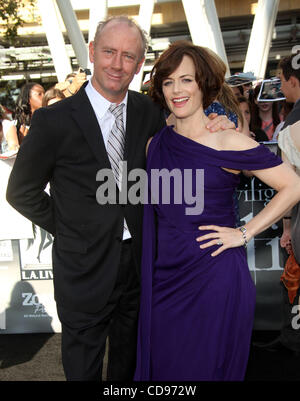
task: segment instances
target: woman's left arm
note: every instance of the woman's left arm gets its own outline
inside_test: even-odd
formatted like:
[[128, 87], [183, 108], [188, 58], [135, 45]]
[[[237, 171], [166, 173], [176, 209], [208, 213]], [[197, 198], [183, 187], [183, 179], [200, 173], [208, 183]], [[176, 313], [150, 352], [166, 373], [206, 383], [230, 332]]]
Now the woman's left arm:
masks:
[[296, 203], [300, 201], [300, 178], [288, 164], [282, 163], [281, 165], [271, 168], [263, 170], [251, 171], [255, 176], [270, 187], [275, 189], [277, 193], [261, 212], [245, 225], [251, 238], [263, 231], [271, 225], [276, 222], [288, 213]]
[[237, 228], [222, 227], [214, 225], [204, 226], [200, 226], [198, 230], [212, 230], [213, 232], [201, 236], [196, 239], [199, 243], [205, 240], [211, 240], [199, 246], [205, 248], [215, 245], [219, 245], [218, 249], [211, 256], [216, 256], [226, 249], [244, 245], [246, 239], [248, 243], [252, 238], [282, 218], [296, 203], [300, 201], [300, 179], [297, 175], [287, 164], [284, 163], [278, 166], [266, 169], [251, 171], [254, 175], [269, 186], [278, 192], [265, 207], [265, 208], [247, 223], [243, 227], [247, 230], [244, 234]]

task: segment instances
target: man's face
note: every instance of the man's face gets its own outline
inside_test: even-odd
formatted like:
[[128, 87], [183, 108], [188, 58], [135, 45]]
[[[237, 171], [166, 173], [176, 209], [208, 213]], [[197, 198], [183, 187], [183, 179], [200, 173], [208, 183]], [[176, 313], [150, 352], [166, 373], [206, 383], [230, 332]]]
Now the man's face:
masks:
[[280, 77], [281, 83], [281, 90], [285, 97], [287, 102], [292, 102], [294, 101], [290, 98], [293, 97], [292, 90], [292, 88], [290, 80], [286, 80], [283, 73], [282, 74], [282, 70], [280, 70], [278, 74], [279, 79]]
[[120, 103], [125, 96], [129, 86], [135, 74], [139, 72], [144, 60], [142, 57], [142, 41], [139, 33], [136, 27], [131, 27], [126, 23], [118, 21], [111, 21], [103, 30], [99, 35], [96, 42], [91, 42], [89, 47], [90, 61], [94, 63], [94, 73], [92, 79], [92, 83], [96, 90], [109, 101], [115, 103]]
[[251, 115], [250, 113], [249, 104], [246, 102], [241, 102], [239, 105], [239, 107], [242, 113], [244, 120], [247, 121], [248, 126], [250, 126]]
[[243, 94], [245, 98], [246, 96], [246, 99], [249, 99], [249, 92], [252, 88], [252, 83], [248, 83], [244, 85], [243, 86]]

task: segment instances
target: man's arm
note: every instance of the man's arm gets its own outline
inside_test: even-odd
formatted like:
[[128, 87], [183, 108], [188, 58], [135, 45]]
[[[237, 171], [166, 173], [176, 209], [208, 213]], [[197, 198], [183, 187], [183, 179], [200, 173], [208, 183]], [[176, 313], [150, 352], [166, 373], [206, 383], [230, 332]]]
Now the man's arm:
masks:
[[51, 179], [55, 163], [55, 141], [44, 116], [45, 110], [40, 109], [35, 112], [33, 116], [30, 129], [28, 134], [24, 139], [20, 148], [12, 171], [9, 180], [7, 190], [7, 201], [19, 212], [34, 223], [52, 234], [55, 234], [55, 228], [53, 206], [53, 202], [51, 198], [45, 191], [46, 186]]

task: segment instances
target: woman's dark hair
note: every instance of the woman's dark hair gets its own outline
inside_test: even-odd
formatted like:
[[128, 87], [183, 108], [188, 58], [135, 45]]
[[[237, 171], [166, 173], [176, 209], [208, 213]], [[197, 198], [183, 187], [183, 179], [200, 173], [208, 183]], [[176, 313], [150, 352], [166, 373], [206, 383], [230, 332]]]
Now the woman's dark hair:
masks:
[[162, 54], [156, 62], [151, 73], [150, 95], [154, 101], [168, 110], [168, 108], [163, 95], [162, 87], [163, 81], [171, 75], [179, 66], [184, 56], [190, 57], [194, 63], [196, 72], [195, 79], [203, 95], [203, 108], [206, 109], [217, 97], [224, 82], [224, 78], [226, 71], [226, 66], [219, 56], [218, 56], [208, 48], [197, 46], [187, 41], [177, 41], [170, 45], [170, 47], [165, 51]]
[[21, 143], [22, 138], [20, 136], [20, 126], [25, 125], [29, 126], [31, 121], [32, 114], [30, 104], [30, 94], [33, 87], [37, 85], [40, 86], [40, 84], [35, 82], [30, 82], [22, 86], [16, 102], [15, 115], [15, 119], [17, 122], [16, 126], [19, 143]]
[[52, 88], [51, 88], [46, 91], [42, 101], [42, 107], [46, 107], [47, 106], [49, 101], [55, 98], [64, 99], [65, 97], [64, 93], [60, 90], [54, 87]]
[[219, 93], [217, 99], [222, 105], [224, 107], [227, 114], [231, 113], [235, 113], [243, 128], [243, 117], [239, 107], [239, 104], [235, 95], [231, 87], [225, 82], [224, 83], [221, 88]]
[[243, 86], [242, 85], [239, 85], [235, 87], [239, 90], [241, 96], [245, 95], [244, 94]]
[[239, 96], [238, 95], [237, 100], [239, 104], [242, 103], [248, 103], [249, 105], [248, 99], [244, 96]]
[[[299, 51], [295, 54], [293, 54], [286, 57], [282, 59], [279, 63], [278, 68], [282, 70], [283, 75], [286, 81], [288, 81], [291, 76], [293, 76], [297, 78], [300, 83], [300, 70], [299, 66], [296, 61], [296, 59], [299, 59], [300, 51]], [[293, 62], [294, 59], [294, 64]]]
[[[251, 97], [250, 106], [251, 119], [250, 122], [250, 130], [254, 132], [255, 130], [260, 129], [261, 129], [262, 125], [262, 121], [259, 115], [259, 109], [255, 101], [256, 100], [260, 90], [261, 84], [258, 84], [255, 88], [253, 93], [253, 97]], [[272, 118], [273, 122], [274, 130], [280, 122], [280, 119], [278, 107], [278, 102], [272, 102]]]

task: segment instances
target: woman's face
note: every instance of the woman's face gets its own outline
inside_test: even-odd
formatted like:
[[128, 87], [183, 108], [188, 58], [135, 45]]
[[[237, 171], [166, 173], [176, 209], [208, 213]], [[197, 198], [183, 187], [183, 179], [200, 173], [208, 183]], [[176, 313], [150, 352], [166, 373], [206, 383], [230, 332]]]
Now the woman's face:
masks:
[[202, 93], [199, 88], [198, 84], [195, 79], [195, 67], [192, 59], [188, 56], [184, 56], [180, 65], [170, 76], [163, 81], [162, 86], [163, 95], [170, 111], [174, 114], [176, 118], [186, 118], [192, 116], [202, 108]]
[[42, 102], [44, 95], [45, 92], [42, 86], [38, 85], [34, 85], [31, 90], [30, 92], [29, 101], [31, 109], [32, 114], [34, 111], [42, 106]]
[[239, 104], [239, 107], [242, 113], [244, 119], [247, 121], [248, 125], [250, 125], [251, 115], [250, 116], [250, 111], [248, 103], [244, 102], [243, 102]]
[[272, 108], [272, 102], [261, 102], [255, 101], [259, 110], [263, 112], [267, 112], [271, 110]]
[[232, 87], [233, 92], [236, 97], [242, 96], [241, 95], [241, 93], [238, 87], [236, 86], [237, 87]]

